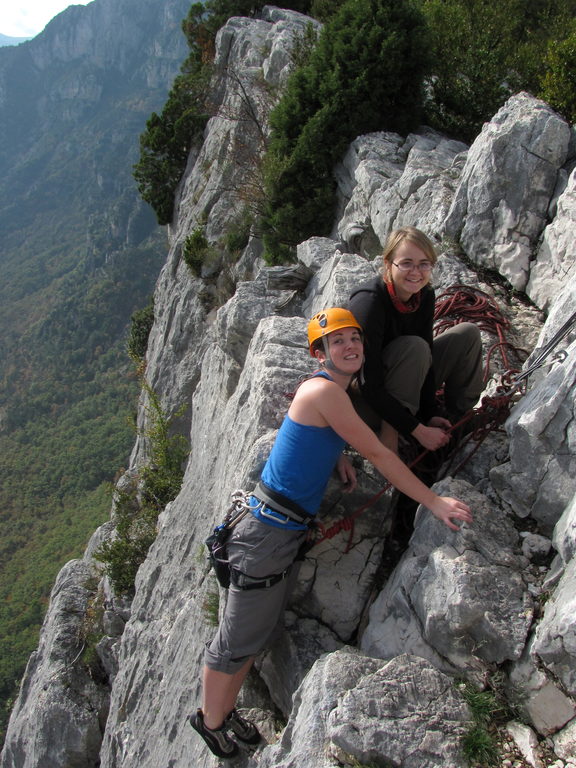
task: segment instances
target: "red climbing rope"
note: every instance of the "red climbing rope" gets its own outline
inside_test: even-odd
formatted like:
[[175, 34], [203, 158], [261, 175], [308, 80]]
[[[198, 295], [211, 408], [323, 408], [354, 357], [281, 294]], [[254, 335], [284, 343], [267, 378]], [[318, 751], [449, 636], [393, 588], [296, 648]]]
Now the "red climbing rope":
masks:
[[438, 336], [447, 329], [462, 322], [474, 322], [480, 329], [497, 337], [499, 341], [488, 350], [485, 378], [485, 383], [489, 376], [489, 366], [491, 355], [497, 349], [501, 352], [504, 371], [510, 370], [510, 363], [506, 352], [508, 348], [518, 356], [518, 352], [528, 356], [524, 350], [519, 350], [506, 340], [505, 333], [510, 327], [510, 322], [503, 314], [493, 298], [479, 289], [460, 285], [453, 285], [436, 299], [434, 318], [434, 336]]

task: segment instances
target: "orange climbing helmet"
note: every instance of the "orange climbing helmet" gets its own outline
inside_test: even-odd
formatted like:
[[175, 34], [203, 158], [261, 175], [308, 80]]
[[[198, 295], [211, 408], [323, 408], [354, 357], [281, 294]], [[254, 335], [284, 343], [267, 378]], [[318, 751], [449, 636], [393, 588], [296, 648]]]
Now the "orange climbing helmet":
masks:
[[337, 330], [348, 327], [354, 327], [362, 332], [361, 326], [349, 310], [342, 308], [329, 308], [314, 315], [308, 325], [308, 339], [310, 354], [314, 357], [313, 346], [314, 342]]

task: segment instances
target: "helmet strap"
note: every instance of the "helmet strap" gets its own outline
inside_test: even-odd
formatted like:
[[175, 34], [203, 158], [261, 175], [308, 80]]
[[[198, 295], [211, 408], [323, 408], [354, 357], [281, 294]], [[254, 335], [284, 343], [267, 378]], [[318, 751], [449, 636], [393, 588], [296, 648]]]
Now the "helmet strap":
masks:
[[[326, 335], [325, 337], [321, 337], [326, 359], [321, 364], [321, 366], [329, 371], [332, 371], [345, 376], [349, 376], [350, 374], [341, 370], [336, 367], [331, 358], [329, 350], [328, 339]], [[364, 366], [365, 358], [363, 355], [362, 365], [355, 375], [362, 385], [365, 381], [364, 376]]]
[[323, 346], [325, 354], [325, 361], [320, 364], [329, 371], [335, 372], [345, 376], [349, 376], [350, 374], [341, 370], [336, 367], [331, 358], [329, 350], [328, 337], [324, 336], [322, 339]]

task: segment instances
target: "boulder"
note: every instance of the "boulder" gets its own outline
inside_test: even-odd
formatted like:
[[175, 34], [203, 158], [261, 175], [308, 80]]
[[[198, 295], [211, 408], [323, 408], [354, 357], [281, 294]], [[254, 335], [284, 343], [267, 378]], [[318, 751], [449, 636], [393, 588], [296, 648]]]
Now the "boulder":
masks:
[[421, 228], [431, 237], [437, 235], [446, 216], [462, 169], [464, 154], [468, 148], [465, 144], [447, 138], [430, 129], [424, 129], [405, 138], [391, 132], [369, 134], [355, 139], [336, 170], [339, 193], [338, 232], [342, 235], [351, 223], [358, 222], [371, 227], [382, 246], [389, 232], [396, 227], [409, 224]]
[[[522, 653], [532, 618], [532, 602], [522, 578], [524, 560], [520, 554], [519, 537], [510, 521], [501, 513], [496, 516], [491, 502], [466, 483], [447, 479], [433, 487], [437, 493], [463, 499], [471, 506], [475, 522], [462, 525], [458, 532], [452, 532], [423, 508], [419, 509], [409, 547], [389, 581], [370, 609], [370, 618], [361, 640], [361, 647], [366, 653], [389, 659], [404, 652], [422, 656], [441, 669], [474, 677], [476, 670], [484, 663], [492, 664], [518, 658]], [[484, 597], [489, 593], [490, 600], [488, 605]]]
[[462, 751], [462, 739], [469, 729], [470, 711], [458, 692], [453, 680], [420, 657], [400, 655], [377, 670], [362, 677], [355, 687], [341, 694], [336, 707], [329, 716], [328, 737], [339, 747], [362, 763], [374, 761], [384, 765], [400, 765], [404, 768], [463, 768], [467, 763]]
[[412, 768], [464, 768], [466, 762], [461, 750], [461, 739], [469, 727], [470, 713], [451, 679], [420, 658], [403, 655], [385, 664], [377, 660], [361, 655], [353, 649], [344, 648], [324, 656], [317, 661], [295, 694], [290, 718], [279, 742], [266, 748], [248, 764], [252, 768], [298, 768], [312, 765], [316, 768], [328, 768], [337, 762], [346, 764], [374, 762], [380, 765], [400, 765]]
[[547, 223], [548, 210], [556, 185], [559, 171], [566, 161], [571, 134], [569, 124], [545, 104], [524, 92], [510, 98], [490, 122], [486, 123], [468, 152], [460, 181], [444, 223], [442, 235], [459, 242], [464, 252], [475, 264], [498, 271], [516, 290], [525, 290], [529, 280], [531, 257], [539, 238]]

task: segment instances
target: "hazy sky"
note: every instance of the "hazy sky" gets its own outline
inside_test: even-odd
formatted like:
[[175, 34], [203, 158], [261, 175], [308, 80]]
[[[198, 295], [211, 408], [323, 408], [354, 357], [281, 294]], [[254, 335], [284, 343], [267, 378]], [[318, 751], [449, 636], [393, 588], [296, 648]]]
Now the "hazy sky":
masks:
[[31, 37], [41, 32], [49, 21], [55, 16], [70, 5], [85, 5], [92, 0], [76, 0], [72, 2], [68, 0], [0, 0], [0, 33], [12, 37]]

